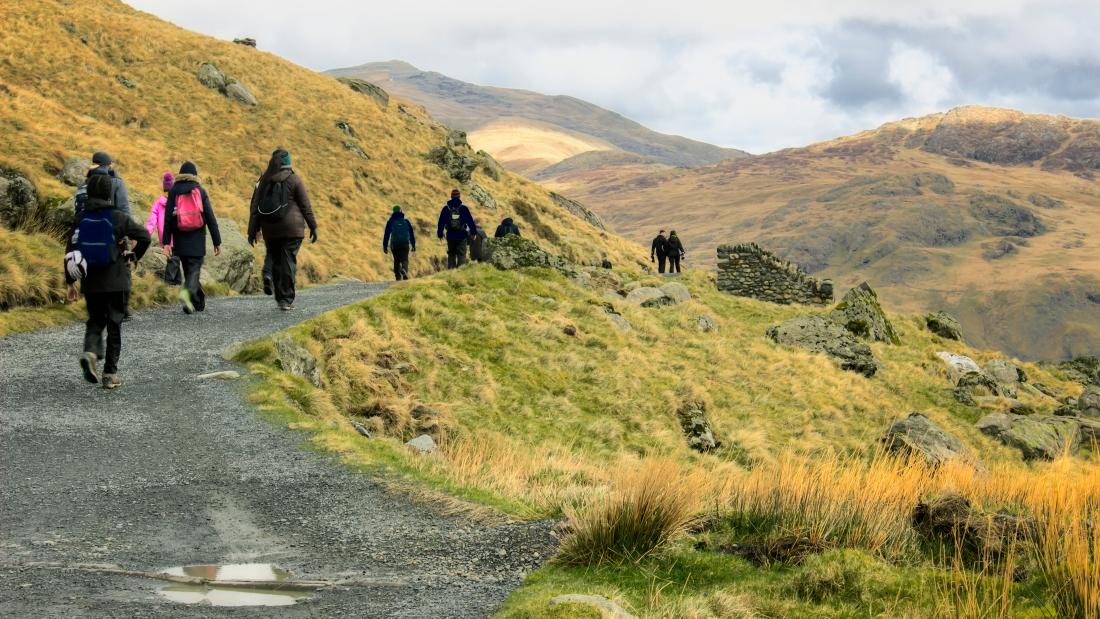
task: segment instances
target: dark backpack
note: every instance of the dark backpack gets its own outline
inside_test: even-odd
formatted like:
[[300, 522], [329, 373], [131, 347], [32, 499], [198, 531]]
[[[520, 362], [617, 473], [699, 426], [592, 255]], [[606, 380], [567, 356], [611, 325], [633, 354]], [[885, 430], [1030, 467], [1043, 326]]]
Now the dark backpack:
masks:
[[456, 207], [448, 205], [449, 215], [449, 219], [447, 222], [446, 227], [448, 231], [457, 232], [465, 231], [465, 225], [461, 216], [461, 207]]
[[74, 213], [78, 215], [83, 212], [88, 198], [87, 187], [87, 181], [84, 181], [78, 188], [74, 198]]
[[391, 233], [390, 237], [391, 245], [406, 245], [410, 243], [411, 237], [410, 222], [403, 218], [395, 221], [391, 229]]
[[270, 183], [265, 187], [257, 205], [257, 212], [262, 219], [269, 222], [277, 222], [285, 218], [289, 209], [290, 192], [288, 184], [285, 180]]
[[110, 266], [116, 261], [117, 243], [115, 235], [114, 208], [106, 208], [89, 211], [81, 211], [76, 231], [76, 247], [81, 253], [89, 270], [100, 269]]

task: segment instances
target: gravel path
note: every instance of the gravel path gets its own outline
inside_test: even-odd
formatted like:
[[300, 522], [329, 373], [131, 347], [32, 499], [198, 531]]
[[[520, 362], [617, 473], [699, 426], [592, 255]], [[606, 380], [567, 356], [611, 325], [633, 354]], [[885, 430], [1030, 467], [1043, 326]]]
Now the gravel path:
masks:
[[[235, 368], [220, 357], [227, 345], [278, 331], [308, 317], [380, 293], [382, 284], [349, 284], [303, 290], [295, 313], [280, 313], [268, 297], [212, 298], [205, 313], [188, 317], [175, 308], [144, 311], [124, 326], [120, 374], [127, 383], [113, 392], [83, 382], [77, 363], [83, 324], [0, 339], [0, 617], [264, 617], [273, 616], [482, 617], [490, 615], [512, 589], [553, 550], [548, 523], [488, 527], [438, 513], [388, 493], [367, 476], [344, 468], [330, 456], [304, 449], [305, 435], [260, 421], [243, 399], [243, 381], [196, 380], [201, 373]], [[382, 578], [393, 582], [326, 591], [286, 608], [217, 608], [172, 604], [155, 592], [162, 583], [138, 578], [26, 568], [28, 562], [113, 563], [128, 569], [153, 571], [186, 564], [271, 562], [303, 579]]]

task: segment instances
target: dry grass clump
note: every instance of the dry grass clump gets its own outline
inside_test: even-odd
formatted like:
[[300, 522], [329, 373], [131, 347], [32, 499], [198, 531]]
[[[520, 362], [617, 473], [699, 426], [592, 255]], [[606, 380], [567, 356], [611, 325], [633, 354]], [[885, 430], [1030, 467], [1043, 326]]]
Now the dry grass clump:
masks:
[[683, 533], [698, 509], [698, 494], [702, 481], [701, 477], [686, 475], [678, 464], [670, 460], [659, 459], [641, 462], [636, 469], [624, 473], [608, 494], [582, 507], [568, 510], [571, 532], [560, 548], [556, 561], [568, 565], [595, 565], [640, 561]]
[[19, 306], [38, 306], [61, 302], [64, 298], [63, 269], [62, 263], [63, 253], [61, 246], [56, 240], [46, 235], [9, 231], [0, 226], [0, 311]]

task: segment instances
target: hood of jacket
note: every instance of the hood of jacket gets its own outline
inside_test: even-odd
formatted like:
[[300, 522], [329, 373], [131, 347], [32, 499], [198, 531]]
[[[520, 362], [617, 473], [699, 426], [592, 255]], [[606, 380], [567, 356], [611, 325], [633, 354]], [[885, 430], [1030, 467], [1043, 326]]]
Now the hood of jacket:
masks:
[[110, 200], [88, 197], [84, 203], [83, 210], [87, 212], [114, 208], [114, 204]]
[[117, 176], [116, 171], [106, 166], [101, 165], [97, 167], [93, 168], [88, 171], [87, 176], [96, 175], [105, 175], [109, 176], [113, 178]]
[[180, 174], [175, 177], [175, 183], [194, 182], [192, 183], [201, 184], [200, 179], [197, 175], [185, 174]]
[[405, 218], [403, 212], [399, 211], [392, 213], [390, 219], [392, 221], [403, 219]]
[[502, 220], [502, 224], [505, 225], [509, 226], [513, 224], [513, 218], [509, 217]]
[[452, 198], [445, 204], [449, 207], [460, 207], [464, 205], [460, 198]]

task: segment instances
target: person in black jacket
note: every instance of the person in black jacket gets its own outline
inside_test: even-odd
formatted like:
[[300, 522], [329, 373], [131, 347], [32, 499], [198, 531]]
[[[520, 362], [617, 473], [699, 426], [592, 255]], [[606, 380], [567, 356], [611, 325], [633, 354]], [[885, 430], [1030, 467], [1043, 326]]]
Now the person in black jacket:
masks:
[[658, 235], [653, 240], [651, 244], [651, 262], [654, 262], [655, 255], [659, 266], [659, 273], [665, 273], [666, 261], [668, 254], [668, 239], [664, 236], [666, 231], [660, 230]]
[[383, 245], [383, 252], [388, 253], [392, 251], [395, 279], [399, 281], [408, 279], [409, 257], [410, 247], [412, 252], [416, 252], [416, 243], [414, 229], [410, 221], [406, 219], [399, 205], [394, 205], [391, 216], [384, 230]]
[[437, 236], [441, 241], [446, 234], [448, 249], [448, 269], [458, 268], [466, 263], [469, 237], [477, 233], [477, 225], [468, 207], [462, 202], [459, 190], [454, 188], [451, 193], [451, 198], [443, 207], [440, 213], [437, 226]]
[[495, 238], [503, 238], [509, 234], [513, 234], [517, 236], [522, 236], [519, 227], [514, 223], [513, 218], [504, 218], [494, 233]]
[[[79, 297], [75, 283], [81, 280], [81, 291], [85, 298], [88, 316], [84, 340], [84, 352], [79, 361], [85, 378], [90, 383], [101, 382], [104, 388], [113, 389], [121, 386], [122, 382], [117, 375], [118, 363], [121, 351], [121, 324], [126, 312], [126, 298], [131, 286], [131, 264], [139, 261], [150, 245], [151, 237], [147, 230], [119, 209], [114, 208], [111, 196], [113, 187], [109, 175], [95, 175], [88, 179], [88, 195], [83, 212], [78, 216], [67, 247], [66, 266], [67, 299], [75, 303]], [[109, 249], [114, 262], [97, 268], [87, 268], [83, 259], [75, 256], [81, 247], [79, 231], [84, 217], [98, 217], [108, 209], [113, 229], [114, 246]], [[101, 356], [104, 360], [103, 375], [101, 380], [96, 365]], [[128, 250], [127, 239], [136, 242], [132, 251]], [[105, 345], [103, 335], [105, 329], [107, 335]]]
[[667, 243], [667, 252], [669, 263], [669, 273], [681, 273], [680, 260], [686, 253], [682, 243], [677, 235], [676, 231], [671, 231]]
[[[184, 279], [179, 296], [185, 314], [205, 310], [205, 294], [200, 281], [201, 270], [206, 254], [206, 233], [209, 228], [215, 256], [220, 255], [221, 239], [217, 221], [205, 189], [201, 185], [195, 164], [187, 160], [181, 167], [174, 184], [168, 195], [168, 201], [165, 208], [165, 219], [162, 243], [166, 257], [179, 256]], [[197, 190], [202, 203], [202, 224], [198, 229], [187, 231], [180, 229], [177, 203], [181, 196], [190, 196]]]

